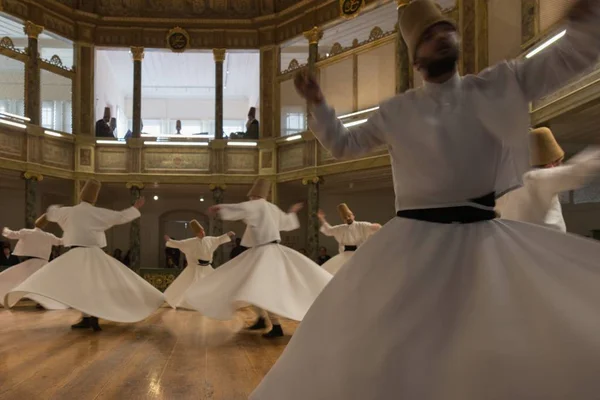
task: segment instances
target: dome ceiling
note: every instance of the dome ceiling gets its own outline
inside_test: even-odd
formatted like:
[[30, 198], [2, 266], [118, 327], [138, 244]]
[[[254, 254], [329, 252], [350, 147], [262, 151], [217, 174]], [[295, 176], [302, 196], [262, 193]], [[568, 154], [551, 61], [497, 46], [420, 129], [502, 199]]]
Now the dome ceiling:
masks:
[[54, 0], [70, 7], [104, 16], [115, 17], [145, 17], [149, 18], [158, 17], [217, 18], [222, 19], [251, 18], [273, 14], [300, 3], [309, 3], [315, 0]]

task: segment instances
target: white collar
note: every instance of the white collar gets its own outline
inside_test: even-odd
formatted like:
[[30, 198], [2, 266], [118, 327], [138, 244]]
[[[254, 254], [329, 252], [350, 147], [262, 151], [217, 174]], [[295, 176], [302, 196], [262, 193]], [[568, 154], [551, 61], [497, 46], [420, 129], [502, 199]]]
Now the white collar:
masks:
[[458, 70], [453, 76], [446, 81], [442, 83], [435, 83], [424, 81], [424, 89], [430, 93], [435, 93], [454, 89], [454, 88], [458, 87], [462, 80], [461, 76], [459, 75]]

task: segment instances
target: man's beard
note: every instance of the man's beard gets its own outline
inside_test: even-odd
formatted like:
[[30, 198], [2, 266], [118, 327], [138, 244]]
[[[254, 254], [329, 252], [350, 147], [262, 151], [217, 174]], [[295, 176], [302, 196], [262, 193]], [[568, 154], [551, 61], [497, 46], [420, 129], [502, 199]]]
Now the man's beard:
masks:
[[458, 60], [458, 54], [453, 52], [442, 58], [430, 61], [425, 67], [427, 73], [427, 77], [432, 78], [436, 78], [447, 74], [452, 72], [456, 68], [456, 64]]

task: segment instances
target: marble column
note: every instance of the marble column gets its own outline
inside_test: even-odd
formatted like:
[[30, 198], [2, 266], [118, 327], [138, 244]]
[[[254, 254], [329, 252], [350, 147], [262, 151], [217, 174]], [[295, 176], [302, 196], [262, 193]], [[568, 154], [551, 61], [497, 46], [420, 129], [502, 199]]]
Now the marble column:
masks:
[[80, 193], [83, 185], [82, 181], [75, 179], [73, 182], [73, 205], [75, 205], [79, 204]]
[[306, 235], [306, 248], [309, 259], [316, 260], [318, 256], [319, 242], [319, 232], [320, 228], [317, 214], [320, 207], [320, 201], [319, 197], [320, 191], [320, 184], [322, 183], [322, 179], [318, 177], [312, 177], [310, 178], [304, 178], [302, 181], [303, 185], [307, 186], [308, 192], [307, 211], [308, 219]]
[[43, 176], [40, 174], [30, 172], [26, 172], [22, 175], [25, 180], [25, 227], [30, 229], [34, 227], [35, 223], [35, 220], [39, 217], [37, 207], [38, 182], [42, 180]]
[[[305, 38], [309, 41], [309, 53], [307, 62], [307, 66], [308, 72], [312, 75], [316, 77], [317, 75], [317, 71], [316, 64], [318, 60], [318, 44], [320, 40], [323, 36], [323, 31], [315, 26], [310, 30], [303, 33]], [[309, 105], [307, 102], [307, 111], [306, 115], [308, 116], [310, 111], [309, 109]]]
[[[407, 46], [400, 32], [399, 28], [396, 37], [396, 93], [402, 93], [411, 88], [413, 79], [412, 72], [412, 68], [410, 63], [410, 59]], [[397, 0], [398, 26], [400, 25], [400, 21], [406, 6], [411, 0]]]
[[226, 55], [226, 49], [213, 49], [213, 53], [215, 64], [215, 139], [223, 139], [223, 100], [224, 78], [224, 73], [223, 68]]
[[41, 122], [41, 80], [39, 60], [38, 38], [44, 28], [31, 22], [27, 21], [23, 30], [28, 37], [28, 42], [27, 51], [28, 57], [25, 69], [25, 116], [29, 118], [31, 123], [39, 126]]
[[133, 86], [133, 117], [132, 138], [140, 138], [142, 130], [142, 119], [141, 115], [142, 103], [142, 61], [144, 57], [144, 47], [131, 47], [131, 51], [133, 60], [133, 75], [134, 79]]
[[[225, 185], [211, 184], [210, 187], [211, 193], [212, 191], [213, 205], [222, 204], [224, 201], [224, 194], [226, 187]], [[212, 217], [211, 226], [211, 236], [220, 236], [224, 234], [223, 227], [223, 222], [220, 218], [216, 217]], [[220, 246], [214, 253], [213, 260], [213, 267], [216, 268], [223, 264], [225, 261], [224, 251], [224, 247]]]
[[76, 72], [73, 88], [73, 133], [77, 135], [91, 136], [95, 136], [95, 113], [94, 108], [95, 104], [94, 85], [95, 59], [95, 50], [93, 44], [80, 43], [76, 43], [74, 47]]
[[270, 202], [278, 206], [279, 206], [279, 196], [278, 185], [276, 181], [273, 181], [272, 184], [271, 189], [271, 193]]
[[280, 137], [280, 126], [279, 107], [277, 106], [279, 97], [279, 89], [275, 90], [275, 85], [279, 64], [278, 49], [277, 45], [260, 48], [260, 116], [260, 130], [259, 132], [260, 138]]
[[[134, 271], [139, 272], [141, 265], [141, 218], [138, 218], [131, 222], [130, 229], [130, 263], [129, 267]], [[138, 182], [134, 182], [132, 183], [127, 183], [126, 186], [130, 192], [130, 201], [132, 205], [140, 198], [144, 185]]]

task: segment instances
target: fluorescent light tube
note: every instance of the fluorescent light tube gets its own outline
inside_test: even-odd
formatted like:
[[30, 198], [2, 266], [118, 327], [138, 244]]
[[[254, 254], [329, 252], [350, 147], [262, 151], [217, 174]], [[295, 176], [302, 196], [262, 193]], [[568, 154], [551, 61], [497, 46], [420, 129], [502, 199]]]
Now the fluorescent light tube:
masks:
[[297, 140], [302, 139], [302, 135], [293, 135], [295, 136], [290, 136], [285, 139], [287, 141], [293, 141]]
[[99, 144], [114, 144], [123, 145], [127, 143], [125, 141], [113, 140], [96, 140], [96, 143]]
[[549, 39], [544, 42], [531, 51], [526, 55], [526, 58], [531, 58], [560, 39], [566, 34], [566, 29], [565, 29]]
[[0, 123], [23, 129], [27, 128], [28, 127], [24, 124], [19, 123], [3, 119], [0, 119]]
[[149, 145], [170, 146], [208, 146], [208, 142], [187, 142], [165, 141], [146, 141], [145, 140], [144, 145]]
[[343, 124], [346, 128], [354, 126], [359, 125], [367, 121], [367, 119], [361, 119], [363, 120], [359, 120], [350, 122]]
[[4, 115], [10, 117], [18, 119], [25, 121], [30, 121], [30, 118], [22, 116], [9, 113], [5, 112], [0, 112], [0, 115]]
[[257, 146], [257, 142], [227, 142], [227, 145], [230, 146], [251, 147], [253, 147]]
[[372, 111], [378, 110], [380, 106], [376, 106], [371, 108], [359, 111], [344, 115], [338, 117], [338, 119], [342, 119], [358, 115]]
[[52, 131], [46, 130], [43, 132], [47, 135], [53, 136], [56, 137], [61, 137], [63, 136], [59, 133]]

